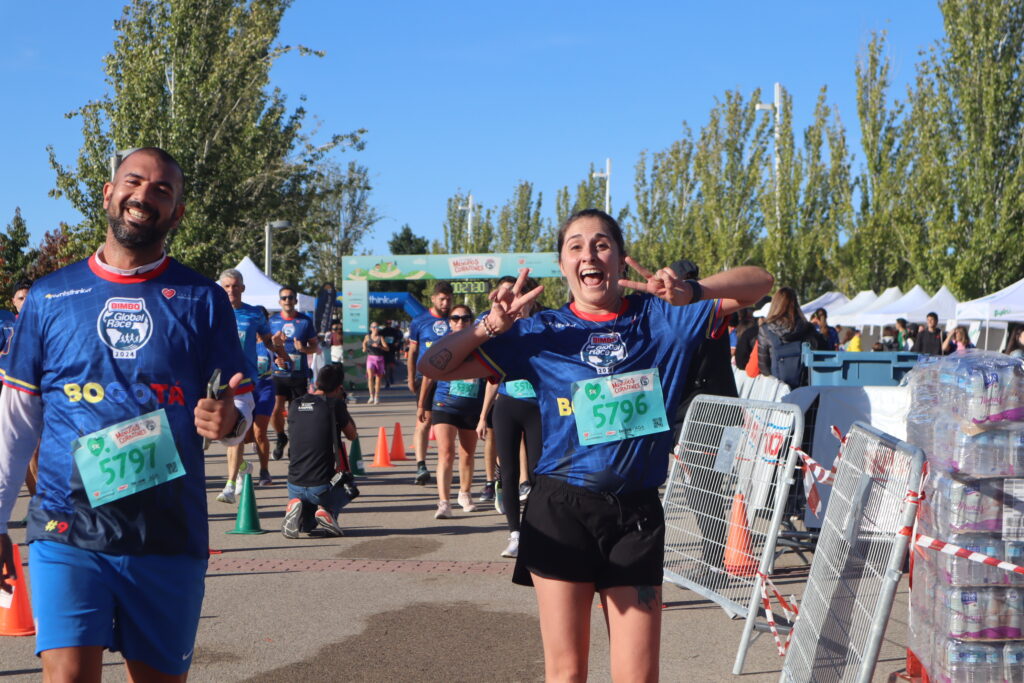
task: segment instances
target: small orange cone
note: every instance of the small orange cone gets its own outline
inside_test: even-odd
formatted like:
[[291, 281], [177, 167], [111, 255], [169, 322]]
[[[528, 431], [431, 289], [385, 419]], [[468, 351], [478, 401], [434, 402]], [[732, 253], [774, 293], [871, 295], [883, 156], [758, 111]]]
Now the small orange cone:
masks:
[[724, 552], [724, 568], [730, 575], [745, 577], [755, 576], [757, 569], [757, 563], [752, 554], [751, 538], [747, 520], [747, 514], [744, 496], [738, 492], [735, 496], [731, 511], [728, 535]]
[[405, 453], [405, 448], [400, 423], [396, 422], [394, 427], [390, 452], [390, 461], [404, 461], [408, 460]]
[[385, 427], [380, 426], [374, 461], [371, 467], [379, 468], [395, 466], [391, 462], [389, 455]]
[[31, 607], [27, 581], [27, 569], [22, 566], [18, 544], [12, 544], [13, 554], [13, 564], [18, 574], [18, 578], [11, 580], [10, 584], [13, 588], [12, 603], [10, 607], [5, 609], [0, 609], [0, 636], [30, 636], [36, 634]]
[[436, 441], [436, 437], [435, 433], [434, 428], [435, 427], [431, 426], [429, 434], [429, 441]]

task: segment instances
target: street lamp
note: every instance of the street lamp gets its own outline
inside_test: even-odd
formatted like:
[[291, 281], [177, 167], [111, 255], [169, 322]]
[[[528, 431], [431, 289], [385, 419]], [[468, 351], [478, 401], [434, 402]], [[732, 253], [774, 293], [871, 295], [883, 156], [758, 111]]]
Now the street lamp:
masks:
[[458, 210], [463, 211], [463, 210], [467, 211], [468, 231], [468, 241], [471, 246], [472, 244], [473, 232], [473, 215], [474, 203], [473, 196], [470, 192], [468, 196], [468, 204], [458, 206]]
[[768, 111], [772, 113], [774, 126], [774, 155], [773, 164], [775, 183], [776, 207], [776, 212], [777, 226], [781, 226], [779, 164], [780, 166], [779, 146], [781, 131], [781, 121], [782, 88], [781, 83], [777, 82], [774, 85], [774, 103], [759, 103], [755, 106], [757, 111]]
[[271, 279], [271, 229], [283, 229], [292, 227], [290, 221], [284, 220], [269, 222], [265, 224], [265, 247], [264, 270], [267, 277]]
[[610, 158], [606, 158], [606, 170], [603, 172], [592, 172], [592, 178], [605, 178], [605, 196], [604, 209], [605, 213], [610, 215], [610, 187], [611, 165]]

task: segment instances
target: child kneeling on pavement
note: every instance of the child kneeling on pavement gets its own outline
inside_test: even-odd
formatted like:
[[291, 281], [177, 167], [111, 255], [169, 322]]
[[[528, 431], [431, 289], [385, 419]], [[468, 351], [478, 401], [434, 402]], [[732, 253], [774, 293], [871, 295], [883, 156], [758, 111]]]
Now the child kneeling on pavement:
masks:
[[288, 538], [298, 538], [300, 532], [306, 532], [313, 536], [342, 536], [343, 532], [337, 522], [337, 515], [359, 492], [352, 486], [350, 473], [338, 473], [338, 455], [341, 449], [341, 434], [353, 441], [357, 438], [356, 427], [348, 412], [343, 395], [343, 366], [329, 365], [321, 369], [317, 377], [315, 390], [292, 401], [288, 408], [288, 432], [291, 436], [287, 487], [289, 498], [282, 526], [282, 534]]

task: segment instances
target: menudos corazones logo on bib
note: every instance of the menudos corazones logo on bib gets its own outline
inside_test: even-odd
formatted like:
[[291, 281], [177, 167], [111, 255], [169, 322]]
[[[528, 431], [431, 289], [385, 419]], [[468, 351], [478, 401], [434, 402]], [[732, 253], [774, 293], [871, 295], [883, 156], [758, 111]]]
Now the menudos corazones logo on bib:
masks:
[[152, 335], [152, 318], [146, 309], [145, 300], [141, 298], [123, 298], [115, 297], [107, 300], [97, 319], [97, 330], [101, 339], [113, 352], [114, 358], [135, 358], [137, 351], [146, 345]]

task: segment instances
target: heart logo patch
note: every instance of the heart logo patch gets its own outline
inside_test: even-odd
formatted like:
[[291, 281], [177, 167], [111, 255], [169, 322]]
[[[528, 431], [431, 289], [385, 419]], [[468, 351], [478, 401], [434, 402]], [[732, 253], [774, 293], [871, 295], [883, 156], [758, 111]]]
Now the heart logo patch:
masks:
[[161, 292], [165, 298], [170, 299], [175, 296], [176, 290], [169, 288], [162, 288]]
[[601, 394], [601, 389], [600, 384], [596, 383], [589, 383], [585, 385], [584, 390], [587, 397], [592, 401], [598, 398]]
[[87, 440], [87, 449], [97, 458], [102, 452], [105, 444], [104, 437], [97, 437], [95, 438], [91, 438]]

